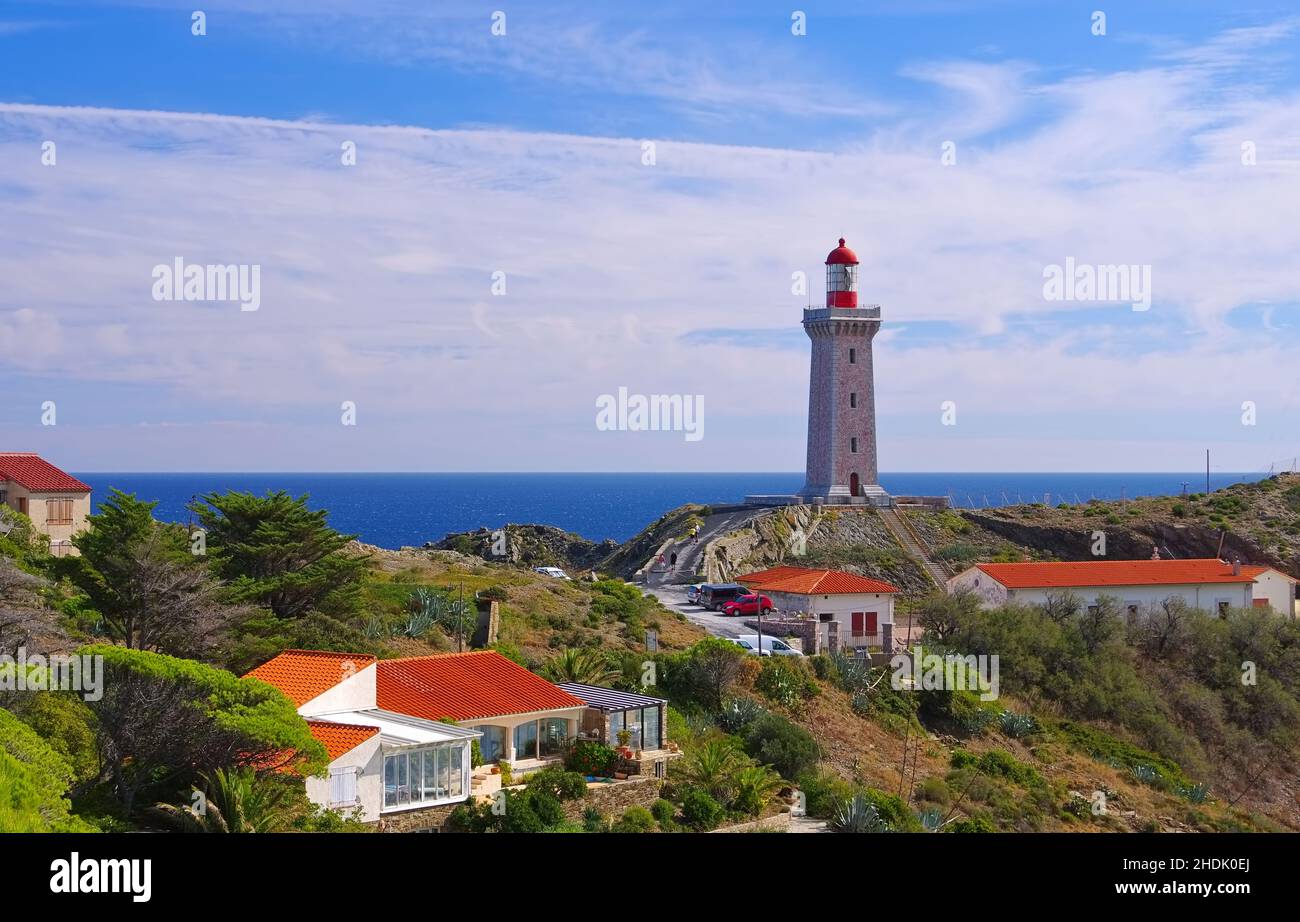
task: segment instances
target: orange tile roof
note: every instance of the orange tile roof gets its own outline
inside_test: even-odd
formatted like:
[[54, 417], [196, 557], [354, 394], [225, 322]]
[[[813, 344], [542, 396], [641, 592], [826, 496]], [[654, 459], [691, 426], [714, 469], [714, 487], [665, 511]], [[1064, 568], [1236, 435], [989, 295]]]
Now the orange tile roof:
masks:
[[325, 746], [330, 762], [334, 760], [379, 733], [379, 728], [371, 726], [343, 724], [319, 720], [307, 720], [311, 735]]
[[245, 678], [252, 677], [276, 686], [299, 707], [376, 661], [374, 656], [366, 654], [300, 650], [287, 650], [246, 674]]
[[895, 593], [901, 590], [886, 582], [836, 570], [782, 566], [738, 577], [737, 582], [761, 591], [813, 595], [873, 593]]
[[1242, 565], [1241, 569], [1243, 573], [1249, 573], [1253, 578], [1257, 578], [1267, 572], [1273, 572], [1292, 582], [1297, 582], [1296, 578], [1284, 572], [1270, 566], [1256, 565]]
[[1240, 574], [1234, 575], [1230, 564], [1217, 559], [1145, 560], [1121, 560], [1061, 562], [985, 563], [975, 566], [1008, 589], [1201, 584], [1250, 583], [1256, 578], [1243, 566]]
[[447, 718], [463, 720], [585, 706], [585, 702], [494, 651], [474, 651], [379, 661], [376, 702], [379, 708], [432, 720]]
[[0, 453], [0, 481], [12, 481], [31, 491], [40, 492], [90, 492], [91, 488], [83, 482], [69, 475], [48, 462], [35, 453], [21, 452]]

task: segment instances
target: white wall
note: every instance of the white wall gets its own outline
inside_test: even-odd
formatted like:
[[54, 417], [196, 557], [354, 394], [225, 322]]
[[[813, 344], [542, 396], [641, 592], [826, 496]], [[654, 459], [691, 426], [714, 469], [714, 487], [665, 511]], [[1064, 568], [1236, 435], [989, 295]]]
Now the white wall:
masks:
[[853, 612], [877, 612], [877, 633], [869, 636], [873, 644], [880, 644], [883, 631], [883, 624], [894, 624], [894, 593], [861, 593], [817, 595], [759, 591], [762, 595], [767, 595], [772, 601], [775, 613], [792, 614], [805, 613], [820, 622], [823, 615], [830, 615], [839, 625], [839, 637], [842, 644], [852, 645], [851, 616]]
[[[383, 764], [379, 733], [341, 756], [329, 765], [331, 769], [346, 767], [360, 768], [361, 773], [357, 780], [357, 792], [359, 801], [364, 813], [363, 820], [369, 822], [379, 820], [383, 793]], [[322, 778], [310, 777], [306, 778], [306, 792], [312, 802], [325, 807], [332, 807], [329, 801], [330, 781], [328, 777]], [[349, 808], [333, 807], [345, 813], [351, 812]]]
[[1292, 618], [1297, 617], [1297, 605], [1295, 599], [1295, 585], [1293, 581], [1280, 572], [1269, 569], [1255, 579], [1254, 599], [1267, 599], [1271, 608], [1276, 612]]
[[997, 607], [1007, 602], [1007, 589], [975, 566], [970, 568], [950, 578], [947, 582], [947, 592], [952, 593], [963, 590], [972, 592], [979, 597], [984, 607]]
[[320, 695], [306, 702], [298, 708], [298, 713], [305, 717], [321, 716], [335, 713], [373, 708], [377, 707], [377, 664], [371, 663], [350, 677], [340, 682]]
[[1226, 601], [1234, 608], [1249, 608], [1252, 603], [1252, 585], [1248, 583], [1082, 587], [1063, 587], [1047, 589], [1024, 589], [1010, 590], [976, 567], [948, 579], [948, 592], [964, 588], [973, 591], [980, 599], [983, 607], [994, 607], [1007, 603], [1038, 605], [1046, 603], [1049, 596], [1061, 596], [1067, 593], [1073, 594], [1083, 605], [1092, 605], [1101, 596], [1113, 597], [1122, 604], [1136, 604], [1145, 607], [1176, 597], [1182, 598], [1189, 606], [1214, 612], [1220, 601]]

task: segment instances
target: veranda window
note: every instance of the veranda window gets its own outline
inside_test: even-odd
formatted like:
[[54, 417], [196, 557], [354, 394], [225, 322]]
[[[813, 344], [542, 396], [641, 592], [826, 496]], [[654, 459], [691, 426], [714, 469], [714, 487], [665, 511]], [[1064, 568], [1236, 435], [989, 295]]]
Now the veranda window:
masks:
[[392, 753], [384, 757], [384, 808], [393, 808], [445, 801], [462, 795], [464, 791], [464, 756], [466, 744], [459, 742]]

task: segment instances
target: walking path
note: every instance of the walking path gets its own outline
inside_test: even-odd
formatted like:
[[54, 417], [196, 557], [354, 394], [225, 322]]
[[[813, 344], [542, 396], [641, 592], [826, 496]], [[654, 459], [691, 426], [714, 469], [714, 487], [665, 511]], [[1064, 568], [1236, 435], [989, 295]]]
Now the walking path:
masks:
[[881, 519], [902, 547], [921, 564], [923, 568], [938, 588], [943, 589], [946, 585], [948, 575], [941, 565], [933, 559], [930, 553], [899, 512], [891, 507], [881, 507], [879, 511]]

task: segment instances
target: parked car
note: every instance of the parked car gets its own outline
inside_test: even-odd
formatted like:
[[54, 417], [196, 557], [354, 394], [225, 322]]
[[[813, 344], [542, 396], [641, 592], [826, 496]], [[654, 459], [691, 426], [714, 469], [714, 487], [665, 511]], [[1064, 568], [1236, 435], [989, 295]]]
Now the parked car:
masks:
[[564, 570], [557, 567], [547, 566], [534, 567], [534, 572], [549, 576], [555, 578], [567, 580], [571, 579]]
[[724, 604], [738, 597], [750, 593], [747, 588], [735, 583], [725, 584], [704, 584], [701, 588], [697, 602], [704, 608], [720, 612]]
[[760, 611], [765, 615], [772, 611], [773, 605], [769, 597], [755, 594], [748, 594], [740, 596], [724, 604], [722, 610], [724, 614], [729, 616], [750, 615], [757, 615]]
[[686, 599], [688, 603], [697, 603], [699, 599], [700, 594], [703, 584], [695, 584], [688, 587], [686, 593]]
[[759, 649], [759, 635], [741, 635], [734, 639], [735, 643], [750, 653], [764, 656], [803, 656], [803, 654], [778, 638], [763, 634], [761, 644], [762, 648], [761, 655]]

